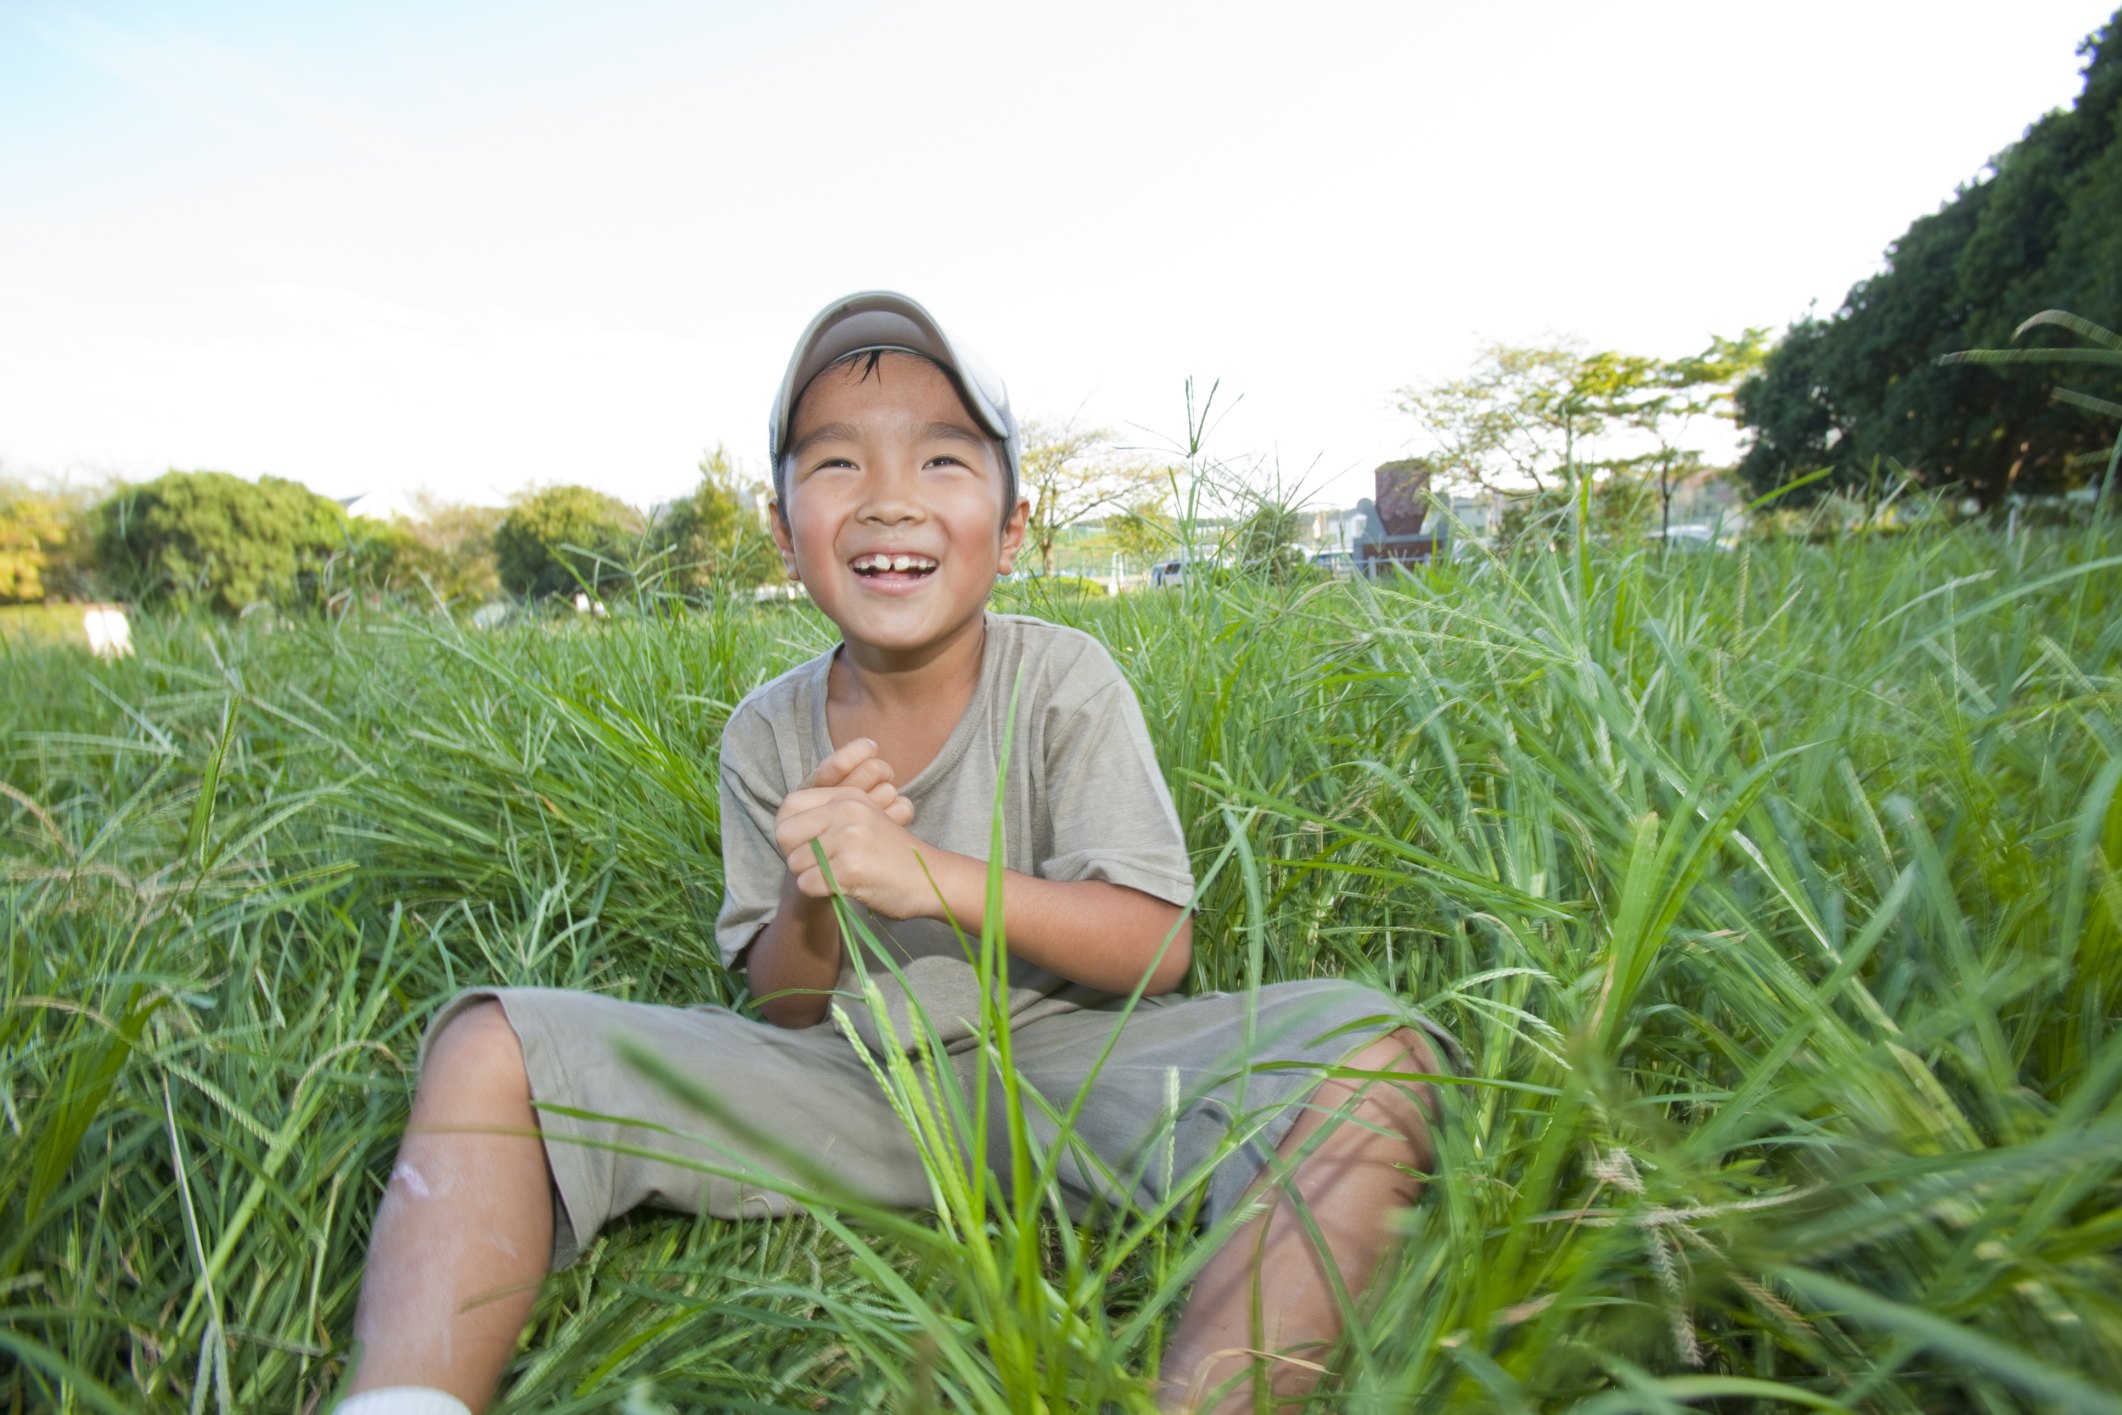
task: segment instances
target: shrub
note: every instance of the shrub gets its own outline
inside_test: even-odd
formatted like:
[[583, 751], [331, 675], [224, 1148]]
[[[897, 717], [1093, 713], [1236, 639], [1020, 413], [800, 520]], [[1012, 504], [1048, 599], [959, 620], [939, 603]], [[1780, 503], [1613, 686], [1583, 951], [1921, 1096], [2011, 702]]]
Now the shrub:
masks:
[[563, 485], [539, 490], [517, 499], [493, 531], [493, 546], [501, 585], [512, 593], [534, 597], [574, 591], [584, 585], [599, 589], [627, 578], [626, 554], [643, 529], [640, 515], [621, 501], [585, 486]]
[[167, 597], [206, 605], [232, 615], [250, 604], [277, 597], [313, 595], [323, 584], [327, 564], [354, 549], [349, 520], [339, 505], [292, 481], [267, 476], [254, 483], [223, 471], [171, 471], [151, 482], [114, 493], [94, 511], [97, 560], [117, 591], [142, 601]]
[[65, 510], [53, 499], [11, 483], [0, 483], [0, 603], [42, 602], [48, 591], [46, 580], [52, 554], [66, 540]]
[[732, 458], [719, 446], [699, 461], [700, 479], [691, 494], [664, 509], [654, 529], [654, 542], [663, 559], [662, 580], [668, 588], [689, 596], [705, 595], [717, 589], [744, 589], [770, 582], [782, 569], [773, 541], [751, 510], [750, 499], [764, 489], [742, 481]]

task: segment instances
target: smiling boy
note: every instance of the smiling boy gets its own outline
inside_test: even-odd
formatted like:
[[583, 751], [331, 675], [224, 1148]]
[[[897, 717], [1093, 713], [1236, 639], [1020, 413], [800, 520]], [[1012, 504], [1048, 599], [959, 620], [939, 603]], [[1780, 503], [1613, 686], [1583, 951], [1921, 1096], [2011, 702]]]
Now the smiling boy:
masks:
[[[1260, 1350], [1317, 1360], [1339, 1331], [1335, 1286], [1361, 1289], [1386, 1247], [1385, 1215], [1414, 1200], [1431, 1159], [1426, 1086], [1438, 1063], [1416, 1020], [1383, 996], [1331, 980], [1274, 985], [1252, 995], [1175, 996], [1190, 959], [1192, 878], [1182, 834], [1133, 694], [1101, 646], [1080, 632], [986, 608], [995, 579], [1014, 563], [1031, 507], [1018, 494], [1018, 430], [1004, 389], [913, 300], [876, 292], [829, 305], [800, 339], [772, 413], [776, 539], [788, 569], [842, 634], [840, 645], [748, 695], [726, 724], [721, 757], [724, 900], [716, 928], [725, 959], [745, 972], [766, 1024], [717, 1008], [660, 1007], [547, 989], [477, 990], [451, 1002], [432, 1025], [412, 1117], [376, 1223], [356, 1326], [363, 1348], [347, 1412], [451, 1411], [489, 1399], [547, 1267], [568, 1263], [608, 1219], [644, 1202], [725, 1216], [791, 1211], [745, 1133], [806, 1147], [869, 1201], [919, 1208], [930, 1198], [926, 1171], [857, 1050], [911, 1035], [917, 1006], [966, 1081], [982, 1066], [980, 984], [957, 930], [978, 933], [987, 910], [993, 811], [1003, 811], [1002, 908], [1013, 1059], [1025, 1084], [1064, 1107], [1110, 1044], [1075, 1127], [1094, 1164], [1066, 1154], [1055, 1178], [1072, 1210], [1164, 1200], [1161, 1174], [1206, 1171], [1204, 1219], [1235, 1212], [1278, 1154], [1289, 1172], [1203, 1270], [1166, 1356], [1163, 1392], [1175, 1408], [1252, 1409], [1246, 1375]], [[871, 969], [893, 1032], [858, 1003], [841, 1009], [854, 1039], [824, 1018], [855, 983], [819, 853], [896, 966]], [[712, 1088], [733, 1123], [723, 1134], [638, 1075], [617, 1056], [619, 1036], [646, 1046]], [[1280, 1393], [1310, 1384], [1304, 1361], [1274, 1361], [1257, 1372]], [[640, 1126], [583, 1120], [581, 1113], [638, 1117]], [[1173, 1158], [1169, 1170], [1141, 1162], [1154, 1145]], [[660, 1145], [673, 1161], [623, 1151]]]

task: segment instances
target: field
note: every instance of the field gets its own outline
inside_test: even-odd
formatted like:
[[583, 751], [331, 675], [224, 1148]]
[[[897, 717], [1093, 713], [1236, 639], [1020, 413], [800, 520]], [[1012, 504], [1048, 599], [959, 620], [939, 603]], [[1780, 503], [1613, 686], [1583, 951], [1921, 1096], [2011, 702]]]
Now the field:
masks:
[[[1195, 987], [1346, 972], [1417, 1002], [1466, 1041], [1475, 1070], [1451, 1089], [1442, 1174], [1338, 1358], [1327, 1410], [2122, 1410], [2122, 551], [2106, 531], [1939, 531], [1619, 558], [1592, 547], [1439, 567], [1402, 582], [1012, 601], [1098, 634], [1140, 691], [1203, 878]], [[654, 1000], [736, 1000], [716, 959], [718, 727], [742, 693], [830, 640], [808, 609], [777, 607], [474, 634], [408, 614], [278, 626], [146, 621], [123, 663], [54, 648], [0, 646], [0, 822], [6, 827], [0, 1044], [0, 1405], [12, 1410], [312, 1410], [342, 1376], [365, 1235], [407, 1105], [422, 1023], [459, 986], [537, 981]], [[1201, 1243], [1177, 1224], [1082, 1232], [946, 1177], [943, 1221], [866, 1214], [735, 1225], [640, 1215], [549, 1284], [497, 1409], [1131, 1409]]]
[[17, 646], [82, 642], [82, 609], [69, 605], [0, 605], [0, 642]]

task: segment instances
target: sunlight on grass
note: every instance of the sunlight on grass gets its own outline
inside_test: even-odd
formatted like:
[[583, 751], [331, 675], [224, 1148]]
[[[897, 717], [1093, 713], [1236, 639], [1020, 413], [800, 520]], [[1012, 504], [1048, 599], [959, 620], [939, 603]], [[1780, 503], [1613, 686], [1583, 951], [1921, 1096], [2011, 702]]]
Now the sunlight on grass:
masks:
[[[2108, 533], [1935, 529], [1882, 539], [1754, 544], [1725, 554], [1468, 558], [1390, 585], [1240, 586], [1037, 604], [1100, 637], [1139, 690], [1203, 880], [1194, 987], [1349, 974], [1426, 1010], [1465, 1040], [1473, 1070], [1450, 1090], [1440, 1178], [1349, 1335], [1321, 1409], [2122, 1409], [2122, 1036], [2122, 558]], [[137, 658], [113, 665], [13, 641], [0, 658], [6, 969], [0, 1025], [0, 1398], [23, 1409], [309, 1409], [342, 1375], [363, 1243], [406, 1107], [423, 1022], [459, 986], [538, 982], [654, 1001], [742, 1001], [712, 942], [720, 886], [715, 755], [722, 721], [743, 693], [829, 642], [807, 608], [752, 607], [477, 636], [420, 617], [356, 617], [273, 632], [183, 620], [139, 624]], [[839, 1212], [772, 1224], [637, 1216], [548, 1285], [498, 1409], [1131, 1409], [1204, 1240], [1155, 1216], [1078, 1229], [1034, 1186], [1005, 1191], [951, 1153], [949, 1108], [1011, 1103], [1000, 1039], [992, 1094], [937, 1092], [933, 1056], [877, 1057], [879, 1081], [931, 1138], [938, 1218]]]

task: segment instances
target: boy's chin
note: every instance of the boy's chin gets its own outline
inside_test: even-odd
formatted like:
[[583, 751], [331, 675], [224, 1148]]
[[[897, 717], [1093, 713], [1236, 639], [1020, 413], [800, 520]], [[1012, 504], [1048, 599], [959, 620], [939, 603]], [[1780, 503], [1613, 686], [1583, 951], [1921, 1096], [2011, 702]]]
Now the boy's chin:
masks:
[[925, 656], [977, 631], [986, 613], [984, 601], [968, 614], [954, 615], [941, 622], [927, 613], [850, 613], [836, 620], [844, 639], [852, 647], [875, 654]]

